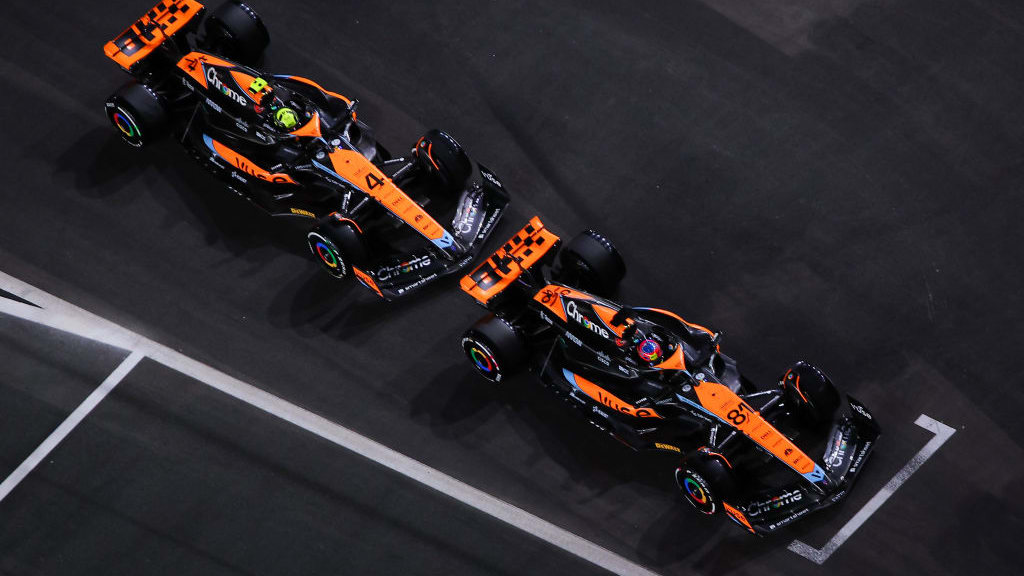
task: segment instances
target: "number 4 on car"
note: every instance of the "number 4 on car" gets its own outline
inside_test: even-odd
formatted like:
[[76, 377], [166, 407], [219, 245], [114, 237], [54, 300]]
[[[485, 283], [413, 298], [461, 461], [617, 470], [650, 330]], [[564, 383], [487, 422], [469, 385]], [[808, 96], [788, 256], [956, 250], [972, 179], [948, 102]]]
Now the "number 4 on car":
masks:
[[508, 205], [509, 197], [499, 179], [485, 167], [471, 160], [453, 137], [439, 130], [428, 130], [402, 157], [394, 157], [376, 139], [371, 128], [357, 118], [357, 102], [302, 76], [266, 73], [258, 68], [271, 38], [258, 13], [244, 3], [230, 0], [209, 13], [196, 0], [164, 0], [104, 47], [105, 54], [134, 78], [108, 99], [105, 111], [122, 140], [137, 148], [171, 135], [206, 169], [222, 180], [228, 188], [273, 216], [307, 220], [307, 244], [325, 272], [338, 279], [354, 278], [385, 299], [403, 296], [443, 276], [459, 272], [472, 263]]

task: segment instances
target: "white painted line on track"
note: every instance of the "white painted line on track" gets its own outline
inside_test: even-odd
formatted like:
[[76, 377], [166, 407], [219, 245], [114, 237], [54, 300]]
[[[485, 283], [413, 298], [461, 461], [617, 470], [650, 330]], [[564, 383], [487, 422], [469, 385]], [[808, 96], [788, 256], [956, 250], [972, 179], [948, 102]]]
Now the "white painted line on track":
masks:
[[43, 308], [36, 308], [0, 297], [0, 313], [6, 314], [127, 350], [152, 359], [218, 390], [401, 474], [613, 573], [627, 576], [659, 576], [652, 571], [594, 543], [394, 450], [356, 432], [220, 371], [33, 287], [0, 271], [0, 287]]
[[937, 451], [954, 433], [955, 429], [922, 413], [914, 423], [932, 432], [936, 435], [873, 497], [849, 520], [823, 548], [818, 549], [795, 539], [789, 546], [788, 549], [820, 565], [824, 563], [869, 517], [881, 507], [895, 491]]
[[50, 453], [122, 380], [138, 363], [144, 356], [141, 352], [133, 351], [55, 430], [0, 484], [0, 503], [4, 500], [14, 488], [18, 486], [38, 464], [44, 460]]

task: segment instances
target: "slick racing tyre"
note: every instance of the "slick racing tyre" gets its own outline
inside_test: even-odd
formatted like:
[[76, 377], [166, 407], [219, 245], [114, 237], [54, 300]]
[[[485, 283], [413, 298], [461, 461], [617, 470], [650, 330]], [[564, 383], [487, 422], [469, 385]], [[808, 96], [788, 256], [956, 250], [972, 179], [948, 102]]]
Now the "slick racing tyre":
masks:
[[481, 376], [492, 382], [500, 382], [520, 370], [527, 361], [527, 349], [522, 339], [512, 325], [497, 316], [489, 315], [480, 320], [464, 333], [462, 340], [463, 351]]
[[152, 89], [144, 84], [132, 82], [122, 87], [107, 100], [105, 107], [108, 118], [117, 130], [123, 140], [132, 146], [139, 148], [158, 140], [168, 132], [168, 118], [163, 99]]
[[686, 458], [683, 465], [675, 470], [675, 479], [682, 496], [701, 513], [709, 515], [717, 513], [722, 507], [723, 502], [733, 496], [736, 491], [736, 480], [730, 465], [724, 457], [705, 449], [701, 449]]
[[260, 16], [249, 6], [237, 0], [229, 0], [214, 10], [204, 22], [205, 38], [203, 43], [205, 47], [218, 52], [242, 64], [251, 66], [259, 63], [270, 41], [269, 33]]
[[781, 380], [787, 402], [794, 407], [793, 412], [811, 424], [818, 424], [830, 422], [841, 401], [839, 392], [829, 378], [822, 372], [811, 364], [802, 361], [797, 363], [784, 374]]
[[467, 155], [459, 144], [447, 133], [435, 129], [427, 132], [416, 144], [414, 151], [418, 166], [429, 174], [433, 174], [442, 184], [444, 188], [458, 191], [462, 189], [472, 172], [472, 165]]
[[626, 273], [626, 268], [622, 257], [612, 243], [602, 235], [592, 230], [586, 230], [573, 238], [560, 253], [561, 274], [565, 281], [574, 282], [581, 288], [602, 296], [609, 296], [613, 294]]
[[334, 278], [343, 279], [352, 274], [352, 266], [360, 266], [365, 261], [367, 254], [360, 231], [351, 221], [332, 215], [321, 224], [307, 234], [307, 241], [311, 251], [326, 272]]

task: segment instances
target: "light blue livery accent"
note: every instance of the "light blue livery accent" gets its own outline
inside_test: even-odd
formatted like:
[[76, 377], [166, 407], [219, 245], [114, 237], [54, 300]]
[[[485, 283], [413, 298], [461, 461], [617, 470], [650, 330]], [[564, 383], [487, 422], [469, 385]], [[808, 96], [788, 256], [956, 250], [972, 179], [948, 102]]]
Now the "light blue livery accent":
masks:
[[809, 481], [816, 484], [824, 481], [825, 477], [825, 473], [816, 463], [814, 469], [810, 472], [801, 475]]

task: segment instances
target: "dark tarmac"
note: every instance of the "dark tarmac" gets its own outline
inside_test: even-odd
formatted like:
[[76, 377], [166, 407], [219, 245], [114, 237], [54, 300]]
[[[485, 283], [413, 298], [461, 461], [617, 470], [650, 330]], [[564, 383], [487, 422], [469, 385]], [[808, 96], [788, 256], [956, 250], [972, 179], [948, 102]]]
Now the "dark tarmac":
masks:
[[[0, 270], [314, 412], [662, 574], [1015, 574], [1024, 519], [1024, 392], [1018, 370], [1024, 343], [1024, 233], [1017, 222], [1024, 206], [1024, 4], [1008, 0], [715, 2], [252, 2], [272, 31], [267, 70], [304, 75], [360, 101], [360, 115], [391, 150], [412, 144], [426, 128], [443, 127], [502, 178], [514, 201], [493, 242], [506, 238], [534, 213], [563, 236], [591, 226], [612, 238], [629, 263], [623, 301], [666, 308], [725, 333], [723, 346], [752, 380], [770, 383], [796, 359], [810, 360], [875, 412], [884, 429], [876, 451], [848, 501], [767, 539], [750, 537], [722, 518], [705, 520], [675, 500], [672, 457], [633, 454], [580, 420], [527, 376], [490, 389], [463, 362], [457, 336], [481, 314], [451, 278], [409, 300], [386, 304], [358, 285], [339, 285], [318, 270], [304, 244], [303, 228], [267, 217], [226, 191], [171, 142], [139, 152], [120, 143], [101, 111], [104, 99], [127, 78], [100, 48], [151, 6], [120, 0], [101, 3], [7, 4], [0, 25], [1, 124], [6, 186], [0, 206]], [[591, 574], [602, 570], [566, 552], [145, 359], [0, 506], [0, 574]], [[0, 315], [0, 481], [7, 476], [127, 354]], [[924, 413], [957, 431], [822, 567], [786, 549], [795, 538], [821, 548], [932, 436], [913, 422]]]

